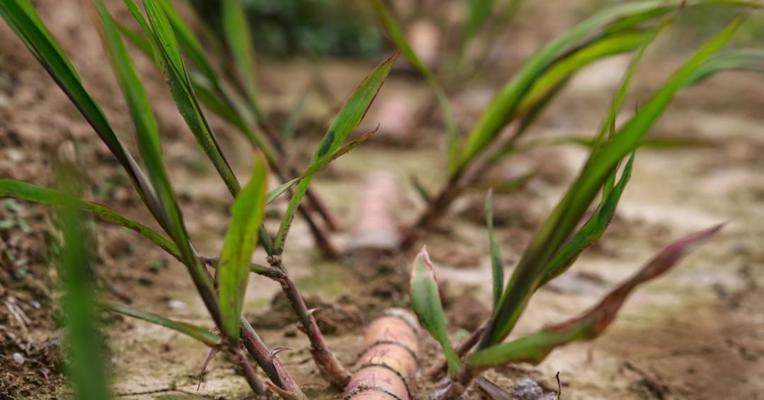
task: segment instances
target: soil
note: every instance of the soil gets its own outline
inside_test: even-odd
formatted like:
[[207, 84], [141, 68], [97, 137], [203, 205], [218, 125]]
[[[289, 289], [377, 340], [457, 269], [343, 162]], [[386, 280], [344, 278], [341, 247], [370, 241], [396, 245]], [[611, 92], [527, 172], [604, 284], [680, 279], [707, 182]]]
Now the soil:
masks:
[[[760, 172], [764, 167], [764, 78], [750, 74], [728, 73], [682, 93], [651, 134], [692, 136], [713, 143], [709, 147], [640, 152], [620, 209], [602, 241], [584, 254], [570, 272], [537, 293], [513, 335], [520, 335], [583, 311], [671, 239], [721, 221], [731, 221], [721, 234], [689, 257], [670, 274], [634, 293], [612, 327], [599, 340], [558, 349], [540, 366], [516, 365], [490, 372], [486, 377], [520, 398], [556, 392], [558, 372], [563, 399], [764, 399], [764, 246], [764, 177]], [[64, 399], [69, 393], [62, 376], [56, 308], [56, 267], [47, 254], [54, 232], [44, 207], [0, 198], [0, 399]], [[116, 163], [87, 124], [4, 24], [0, 26], [0, 177], [50, 184], [50, 154], [65, 142], [74, 142], [88, 182], [87, 195], [142, 221], [150, 220]], [[360, 351], [362, 327], [388, 306], [407, 306], [407, 270], [414, 253], [325, 261], [314, 248], [305, 224], [296, 221], [283, 260], [317, 317], [329, 344], [344, 364], [352, 365]], [[248, 398], [248, 387], [221, 355], [199, 376], [206, 350], [203, 346], [164, 328], [103, 314], [115, 392], [120, 398], [145, 399]], [[97, 275], [104, 296], [181, 320], [212, 326], [183, 267], [146, 241], [116, 227], [97, 224]], [[460, 198], [446, 218], [423, 238], [437, 266], [455, 342], [462, 340], [488, 312], [491, 300], [490, 263], [482, 217], [482, 190]], [[412, 174], [433, 190], [444, 180], [442, 131], [436, 117], [419, 128], [415, 146], [393, 147], [374, 142], [358, 148], [320, 175], [314, 186], [346, 229], [333, 237], [341, 245], [346, 244], [354, 219], [356, 191], [368, 172], [386, 170], [398, 175], [405, 196], [395, 216], [403, 226], [423, 207], [408, 180]], [[160, 76], [145, 59], [137, 58], [156, 106], [166, 160], [194, 242], [203, 255], [219, 253], [228, 218], [229, 196], [177, 115]], [[509, 276], [532, 232], [557, 200], [583, 160], [584, 150], [568, 147], [544, 148], [501, 166], [499, 174], [512, 177], [536, 168], [541, 172], [517, 192], [496, 195], [497, 236]], [[131, 125], [88, 14], [89, 2], [38, 2], [41, 13], [120, 133], [130, 133]], [[246, 298], [247, 315], [270, 346], [288, 349], [278, 354], [312, 399], [328, 399], [338, 395], [320, 378], [312, 362], [305, 337], [299, 332], [276, 283], [253, 275]], [[581, 16], [583, 0], [564, 7], [534, 6], [513, 32], [517, 45], [491, 55], [497, 64], [454, 97], [461, 124], [467, 126], [494, 90], [530, 51]], [[617, 58], [599, 63], [576, 77], [529, 134], [544, 136], [595, 130], [627, 59]], [[309, 84], [312, 72], [304, 62], [272, 59], [261, 64], [266, 109], [284, 116]], [[642, 102], [686, 53], [668, 39], [658, 44], [636, 81], [630, 104]], [[315, 64], [336, 98], [343, 99], [373, 64], [343, 60]], [[316, 98], [308, 102], [296, 145], [295, 159], [310, 153], [333, 106]], [[240, 177], [247, 175], [250, 153], [242, 140], [215, 118], [211, 119]], [[417, 99], [427, 98], [427, 86], [407, 73], [393, 76], [383, 91], [415, 91]], [[423, 337], [423, 370], [438, 362], [438, 347]], [[418, 392], [423, 399], [432, 384], [421, 379]], [[530, 22], [544, 17], [546, 31]], [[467, 398], [482, 398], [475, 390]], [[121, 135], [133, 149], [131, 137]]]

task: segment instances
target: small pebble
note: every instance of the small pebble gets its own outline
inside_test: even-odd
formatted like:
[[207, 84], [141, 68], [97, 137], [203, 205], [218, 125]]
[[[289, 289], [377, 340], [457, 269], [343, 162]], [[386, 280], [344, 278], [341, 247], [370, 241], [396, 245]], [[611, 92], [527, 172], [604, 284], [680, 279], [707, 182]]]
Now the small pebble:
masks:
[[169, 308], [175, 310], [180, 311], [185, 310], [188, 308], [187, 304], [179, 300], [173, 299], [172, 299], [168, 301], [168, 304]]
[[15, 363], [20, 366], [24, 364], [25, 362], [25, 357], [21, 354], [17, 352], [15, 353], [13, 353], [12, 357]]
[[516, 399], [521, 400], [544, 400], [544, 393], [543, 389], [537, 382], [533, 380], [528, 378], [524, 378], [515, 385], [513, 389], [513, 394]]

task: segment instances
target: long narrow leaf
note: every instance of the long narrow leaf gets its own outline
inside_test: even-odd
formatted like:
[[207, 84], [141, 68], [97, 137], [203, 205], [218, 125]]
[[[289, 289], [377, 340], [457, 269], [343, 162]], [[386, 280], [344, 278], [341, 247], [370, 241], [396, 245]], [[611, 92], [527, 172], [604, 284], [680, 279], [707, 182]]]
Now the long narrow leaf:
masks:
[[[63, 240], [59, 262], [59, 274], [64, 292], [61, 300], [61, 307], [66, 321], [64, 331], [66, 370], [73, 387], [75, 398], [86, 400], [104, 400], [111, 397], [107, 382], [107, 366], [102, 350], [104, 339], [99, 330], [97, 311], [93, 304], [96, 298], [94, 277], [91, 268], [87, 239], [86, 224], [79, 207], [66, 201], [63, 207], [57, 208], [57, 221], [61, 230]], [[72, 195], [69, 197], [76, 197], [75, 187], [79, 186], [71, 167], [59, 164], [57, 174], [57, 184]]]
[[0, 1], [0, 14], [3, 18], [78, 109], [109, 149], [128, 174], [139, 194], [151, 212], [163, 227], [166, 226], [166, 219], [161, 210], [158, 203], [151, 190], [147, 180], [138, 165], [119, 140], [101, 109], [84, 87], [76, 71], [53, 37], [43, 24], [29, 0]]
[[630, 178], [633, 165], [634, 157], [632, 156], [624, 167], [621, 177], [616, 185], [607, 194], [602, 203], [594, 214], [572, 237], [554, 256], [545, 270], [544, 276], [539, 286], [540, 287], [561, 274], [566, 271], [569, 266], [573, 264], [582, 251], [590, 246], [600, 238], [606, 229], [613, 217], [618, 203], [625, 188]]
[[731, 24], [707, 43], [670, 78], [666, 83], [613, 137], [603, 144], [601, 150], [592, 154], [576, 180], [570, 187], [566, 194], [534, 236], [512, 276], [504, 293], [501, 305], [494, 315], [480, 346], [482, 348], [498, 343], [506, 337], [515, 325], [529, 298], [543, 278], [543, 269], [549, 262], [562, 243], [567, 239], [586, 211], [595, 196], [619, 162], [638, 147], [641, 140], [663, 112], [673, 97], [682, 87], [687, 78], [728, 41], [738, 25], [738, 21]]
[[493, 307], [494, 309], [498, 307], [502, 294], [504, 286], [504, 280], [503, 265], [499, 247], [494, 235], [493, 218], [493, 191], [489, 189], [485, 199], [485, 217], [488, 233], [488, 237], [492, 271], [493, 295]]
[[240, 0], [221, 0], [221, 7], [223, 31], [226, 41], [234, 59], [238, 73], [243, 81], [245, 92], [250, 105], [256, 117], [263, 118], [258, 103], [258, 92], [255, 74], [254, 56], [254, 52], [251, 40], [251, 31], [248, 24], [246, 15]]
[[[162, 71], [169, 84], [171, 92], [180, 113], [204, 151], [215, 167], [231, 193], [235, 195], [240, 190], [240, 186], [230, 166], [224, 156], [216, 138], [212, 130], [203, 114], [193, 90], [183, 61], [175, 34], [162, 6], [158, 4], [160, 0], [143, 0], [151, 31], [145, 33], [154, 41], [156, 49], [161, 57]], [[138, 20], [143, 20], [142, 15], [133, 13], [134, 17]], [[144, 29], [146, 24], [140, 24]]]
[[449, 169], [454, 168], [458, 158], [458, 149], [457, 145], [458, 133], [457, 127], [450, 104], [445, 92], [433, 73], [420, 59], [408, 42], [394, 18], [383, 2], [382, 0], [373, 0], [372, 3], [385, 28], [388, 35], [404, 57], [427, 81], [434, 93], [444, 119], [447, 137], [447, 156]]
[[326, 134], [320, 143], [305, 173], [298, 184], [282, 219], [274, 244], [276, 251], [280, 253], [283, 249], [285, 239], [296, 211], [309, 186], [317, 167], [333, 157], [335, 152], [340, 148], [349, 134], [361, 121], [389, 73], [399, 53], [395, 53], [372, 71], [357, 88], [334, 119]]
[[558, 324], [546, 327], [538, 332], [507, 343], [488, 347], [469, 356], [466, 362], [469, 368], [477, 370], [501, 366], [511, 363], [528, 362], [536, 365], [543, 361], [552, 350], [568, 343], [576, 341], [588, 341], [600, 336], [615, 318], [618, 312], [632, 291], [642, 284], [658, 277], [670, 270], [684, 256], [692, 249], [718, 232], [723, 226], [719, 225], [690, 235], [667, 246], [633, 276], [608, 294], [595, 306], [581, 316]]
[[217, 336], [208, 330], [192, 324], [171, 320], [156, 314], [147, 312], [124, 305], [115, 303], [103, 303], [101, 306], [113, 312], [148, 322], [171, 329], [177, 332], [190, 337], [210, 347], [216, 347], [221, 345], [221, 339]]
[[513, 119], [519, 105], [536, 79], [564, 54], [597, 34], [604, 34], [632, 28], [648, 20], [653, 20], [665, 15], [680, 6], [688, 7], [700, 4], [712, 4], [740, 6], [756, 6], [750, 2], [726, 0], [703, 0], [695, 1], [673, 0], [653, 1], [630, 2], [613, 6], [602, 11], [580, 23], [532, 55], [513, 79], [504, 86], [484, 110], [469, 133], [456, 169], [451, 171], [452, 175], [458, 174], [495, 139], [506, 124]]
[[692, 86], [702, 81], [720, 71], [727, 70], [737, 70], [750, 71], [764, 73], [764, 51], [756, 49], [743, 49], [730, 51], [720, 54], [709, 60], [690, 77], [685, 82], [685, 86]]
[[633, 51], [641, 47], [655, 36], [655, 29], [645, 31], [627, 31], [604, 37], [573, 53], [554, 65], [536, 79], [518, 107], [517, 115], [523, 115], [558, 85], [567, 79], [575, 72], [594, 62], [607, 57]]
[[100, 219], [106, 222], [121, 226], [134, 231], [149, 239], [174, 257], [180, 259], [180, 255], [174, 243], [166, 238], [160, 233], [145, 225], [120, 215], [117, 211], [100, 204], [75, 198], [62, 192], [20, 181], [0, 179], [0, 197], [9, 196], [22, 200], [48, 205], [60, 206], [66, 204], [74, 205], [82, 210], [93, 214]]
[[[259, 130], [251, 128], [249, 120], [243, 110], [240, 99], [223, 85], [219, 77], [202, 51], [201, 46], [192, 35], [189, 28], [179, 17], [169, 1], [162, 0], [163, 9], [167, 14], [168, 18], [179, 41], [180, 46], [191, 60], [193, 65], [189, 72], [189, 78], [192, 91], [200, 102], [209, 110], [236, 127], [242, 135], [264, 153], [269, 160], [274, 158], [273, 151], [266, 137]], [[123, 36], [140, 50], [155, 63], [158, 68], [162, 69], [162, 60], [158, 52], [153, 50], [154, 43], [120, 25], [119, 29]], [[144, 33], [151, 32], [151, 29], [141, 14], [133, 0], [123, 0]], [[196, 65], [206, 65], [200, 69]]]
[[257, 244], [258, 234], [263, 218], [267, 188], [267, 166], [262, 156], [258, 155], [255, 159], [252, 175], [249, 182], [236, 197], [231, 209], [231, 218], [225, 238], [219, 264], [218, 274], [219, 290], [219, 302], [221, 310], [222, 329], [232, 344], [237, 343], [239, 338], [239, 321], [245, 292], [247, 286], [251, 256]]
[[458, 355], [454, 351], [447, 333], [446, 322], [435, 274], [427, 251], [423, 248], [414, 261], [411, 278], [411, 295], [412, 307], [423, 326], [442, 347], [447, 363], [449, 373], [454, 377], [460, 368]]
[[[152, 187], [158, 198], [164, 213], [167, 217], [169, 232], [179, 251], [183, 262], [186, 266], [198, 290], [206, 302], [210, 302], [215, 292], [212, 282], [195, 255], [179, 208], [162, 160], [158, 128], [148, 98], [120, 36], [119, 30], [105, 6], [103, 0], [96, 0], [96, 7], [101, 20], [102, 36], [120, 87], [123, 93], [133, 121], [139, 149], [144, 162], [147, 167]], [[207, 305], [214, 317], [216, 313], [214, 302]]]
[[217, 74], [203, 51], [203, 47], [191, 30], [177, 13], [170, 0], [158, 0], [168, 20], [171, 25], [179, 44], [183, 49], [186, 56], [197, 70], [201, 74], [218, 90], [221, 86], [220, 81]]

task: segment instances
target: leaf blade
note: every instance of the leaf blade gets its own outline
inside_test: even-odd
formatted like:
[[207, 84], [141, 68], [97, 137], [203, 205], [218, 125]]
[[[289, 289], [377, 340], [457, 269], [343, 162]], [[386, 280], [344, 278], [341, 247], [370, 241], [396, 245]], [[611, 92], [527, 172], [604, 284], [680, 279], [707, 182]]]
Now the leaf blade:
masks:
[[622, 159], [637, 148], [642, 138], [657, 120], [673, 97], [683, 86], [687, 76], [689, 76], [730, 39], [740, 21], [736, 20], [700, 48], [653, 96], [618, 132], [603, 145], [600, 151], [593, 153], [568, 191], [533, 237], [511, 278], [502, 298], [502, 303], [491, 320], [486, 334], [482, 339], [480, 347], [484, 348], [497, 343], [504, 339], [512, 329], [543, 276], [541, 272], [562, 243], [566, 240], [607, 178]]
[[[153, 41], [161, 59], [162, 72], [169, 84], [171, 93], [179, 111], [189, 128], [231, 193], [235, 195], [240, 189], [240, 185], [221, 149], [218, 142], [201, 109], [195, 95], [182, 59], [178, 43], [171, 25], [163, 8], [159, 3], [160, 0], [143, 0], [144, 7], [148, 16], [149, 31], [144, 33]], [[135, 19], [143, 19], [143, 17], [134, 14]], [[145, 30], [146, 24], [140, 24]]]
[[361, 83], [346, 102], [335, 118], [319, 145], [308, 167], [299, 182], [283, 216], [274, 243], [275, 249], [279, 254], [283, 249], [284, 243], [295, 213], [312, 180], [315, 173], [323, 165], [338, 151], [351, 131], [359, 124], [391, 70], [392, 66], [398, 57], [398, 53], [395, 53], [375, 68]]
[[424, 247], [414, 261], [411, 277], [411, 300], [413, 309], [423, 326], [442, 347], [447, 363], [449, 374], [455, 376], [460, 368], [458, 355], [454, 351], [447, 333], [445, 317], [432, 264]]
[[219, 300], [221, 311], [221, 328], [233, 345], [239, 342], [239, 322], [245, 292], [247, 287], [251, 256], [256, 246], [259, 232], [263, 219], [267, 187], [267, 166], [263, 157], [259, 154], [255, 159], [250, 181], [237, 196], [231, 208], [231, 218], [225, 238], [218, 268]]
[[10, 196], [23, 200], [48, 205], [60, 206], [67, 204], [74, 205], [80, 209], [93, 214], [103, 221], [118, 225], [134, 231], [145, 237], [176, 258], [180, 260], [180, 255], [176, 245], [160, 233], [145, 225], [122, 216], [116, 211], [103, 205], [73, 197], [62, 192], [20, 181], [5, 179], [0, 179], [0, 196]]
[[157, 314], [151, 313], [121, 304], [115, 303], [102, 303], [101, 306], [110, 311], [171, 329], [177, 332], [190, 337], [210, 347], [217, 347], [222, 344], [220, 338], [208, 330], [192, 324], [172, 320], [161, 316]]
[[558, 347], [574, 341], [587, 341], [599, 336], [610, 324], [632, 291], [642, 284], [660, 276], [668, 271], [692, 248], [707, 240], [718, 232], [724, 226], [721, 224], [693, 234], [674, 242], [666, 247], [629, 279], [613, 290], [596, 305], [579, 317], [545, 328], [538, 332], [504, 344], [499, 344], [480, 350], [467, 358], [468, 369], [478, 370], [505, 365], [509, 363], [526, 362], [537, 364], [544, 360], [551, 351]]
[[504, 286], [504, 280], [503, 265], [499, 247], [494, 234], [493, 219], [493, 191], [491, 188], [486, 195], [484, 208], [486, 224], [488, 234], [489, 250], [491, 262], [493, 295], [493, 309], [499, 306]]

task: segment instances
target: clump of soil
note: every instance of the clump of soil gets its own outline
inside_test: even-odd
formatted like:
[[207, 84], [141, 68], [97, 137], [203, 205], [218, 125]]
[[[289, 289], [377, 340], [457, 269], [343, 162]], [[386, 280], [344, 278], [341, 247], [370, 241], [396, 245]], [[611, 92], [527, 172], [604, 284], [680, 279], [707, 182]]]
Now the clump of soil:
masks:
[[[364, 325], [364, 319], [358, 306], [349, 301], [333, 303], [325, 302], [318, 296], [307, 296], [305, 300], [307, 307], [311, 310], [322, 333], [327, 336], [356, 331]], [[297, 317], [283, 292], [278, 292], [271, 300], [269, 309], [261, 313], [247, 316], [256, 329], [287, 329], [286, 334], [291, 336], [295, 334], [293, 326], [297, 323]]]
[[27, 207], [10, 199], [0, 200], [0, 397], [17, 398], [51, 395], [62, 381], [59, 375], [59, 360], [58, 343], [54, 320], [54, 310], [50, 287], [56, 271], [49, 265], [45, 243], [46, 230], [41, 226], [46, 216], [39, 209]]

